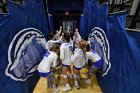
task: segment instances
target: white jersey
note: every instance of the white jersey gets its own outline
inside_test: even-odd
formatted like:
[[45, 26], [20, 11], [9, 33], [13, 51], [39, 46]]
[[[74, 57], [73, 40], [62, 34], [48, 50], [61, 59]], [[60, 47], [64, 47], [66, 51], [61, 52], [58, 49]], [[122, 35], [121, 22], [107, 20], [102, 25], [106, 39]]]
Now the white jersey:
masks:
[[70, 43], [62, 43], [60, 47], [60, 59], [62, 60], [62, 64], [67, 65], [71, 65], [71, 61], [72, 47], [72, 42], [68, 42]]
[[53, 67], [55, 68], [57, 66], [57, 62], [58, 56], [55, 52], [47, 51], [45, 54], [43, 59], [38, 66], [37, 70], [40, 72], [44, 73], [49, 72], [50, 72], [50, 68]]
[[46, 49], [49, 50], [50, 50], [51, 47], [55, 45], [54, 44], [58, 43], [62, 43], [63, 41], [62, 42], [62, 37], [58, 40], [49, 40], [46, 44]]
[[91, 62], [96, 62], [100, 60], [101, 60], [101, 58], [95, 51], [91, 50], [92, 51], [86, 52], [87, 61], [89, 59], [93, 61]]
[[81, 68], [85, 65], [86, 61], [86, 56], [81, 49], [77, 48], [78, 49], [75, 49], [74, 53], [71, 58], [72, 62], [74, 62], [74, 66], [77, 68]]

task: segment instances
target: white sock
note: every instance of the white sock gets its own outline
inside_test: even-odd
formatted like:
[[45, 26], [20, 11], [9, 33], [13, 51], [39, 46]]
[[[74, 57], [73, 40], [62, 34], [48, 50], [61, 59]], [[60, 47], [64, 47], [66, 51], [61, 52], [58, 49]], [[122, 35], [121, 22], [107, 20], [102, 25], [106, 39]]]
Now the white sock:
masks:
[[91, 82], [91, 79], [88, 79], [89, 82]]
[[70, 87], [69, 83], [67, 83], [66, 86]]
[[75, 85], [77, 86], [78, 85], [78, 81], [76, 79], [75, 81]]

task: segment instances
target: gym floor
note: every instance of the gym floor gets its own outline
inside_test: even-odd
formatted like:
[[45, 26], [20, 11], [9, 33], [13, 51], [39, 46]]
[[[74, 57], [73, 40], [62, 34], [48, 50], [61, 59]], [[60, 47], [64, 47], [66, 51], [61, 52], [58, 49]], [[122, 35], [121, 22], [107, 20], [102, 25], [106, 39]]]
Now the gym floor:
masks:
[[[84, 68], [80, 71], [81, 75], [80, 73], [81, 76], [80, 85], [81, 88], [78, 90], [72, 85], [74, 85], [73, 82], [75, 80], [71, 79], [71, 84], [72, 90], [67, 92], [66, 93], [98, 93], [102, 93], [101, 89], [97, 81], [95, 75], [92, 79], [92, 84], [90, 85], [85, 83], [84, 80], [87, 78], [85, 73], [88, 71], [86, 68]], [[46, 78], [43, 78], [41, 77], [36, 86], [33, 92], [34, 93], [53, 93], [53, 89], [51, 89], [47, 88], [47, 83]], [[61, 79], [62, 84], [61, 87], [60, 91], [57, 93], [64, 93], [66, 92], [64, 92], [61, 90], [64, 86], [63, 81], [63, 79]]]

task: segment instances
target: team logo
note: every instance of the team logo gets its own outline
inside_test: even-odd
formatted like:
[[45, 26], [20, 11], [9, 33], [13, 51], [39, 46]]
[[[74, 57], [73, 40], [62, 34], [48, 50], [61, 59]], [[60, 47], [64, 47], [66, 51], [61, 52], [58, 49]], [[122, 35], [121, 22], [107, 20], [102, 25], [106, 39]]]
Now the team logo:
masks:
[[103, 30], [97, 27], [96, 27], [94, 28], [93, 28], [90, 35], [89, 36], [89, 40], [91, 43], [91, 45], [92, 49], [93, 49], [100, 55], [103, 60], [102, 77], [103, 76], [107, 75], [107, 74], [111, 67], [110, 58], [110, 50], [109, 43]]
[[9, 63], [7, 67], [5, 72], [7, 76], [11, 77], [13, 80], [20, 81], [25, 81], [28, 77], [32, 76], [35, 72], [38, 64], [41, 60], [42, 59], [42, 55], [45, 51], [45, 46], [44, 48], [45, 42], [46, 42], [43, 34], [38, 30], [34, 28], [27, 28], [22, 30], [16, 34], [11, 42], [11, 43], [8, 50], [8, 59]]

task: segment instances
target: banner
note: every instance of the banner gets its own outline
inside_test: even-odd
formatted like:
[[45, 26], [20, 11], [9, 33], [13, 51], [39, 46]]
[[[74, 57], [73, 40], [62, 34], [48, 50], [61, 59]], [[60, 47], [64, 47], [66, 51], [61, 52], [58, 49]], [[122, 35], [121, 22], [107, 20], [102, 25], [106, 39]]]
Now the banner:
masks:
[[39, 78], [39, 77], [36, 73], [36, 68], [42, 57], [42, 55], [45, 51], [44, 47], [45, 43], [48, 38], [48, 32], [47, 22], [44, 10], [42, 1], [40, 0], [33, 1], [31, 0], [25, 0], [25, 5], [22, 6], [18, 4], [11, 1], [8, 1], [8, 7], [10, 12], [7, 14], [0, 14], [0, 57], [1, 61], [0, 70], [0, 93], [32, 93], [33, 90]]

